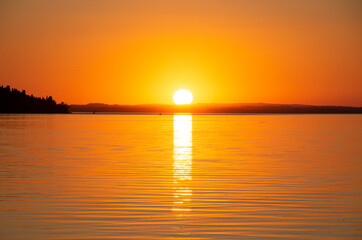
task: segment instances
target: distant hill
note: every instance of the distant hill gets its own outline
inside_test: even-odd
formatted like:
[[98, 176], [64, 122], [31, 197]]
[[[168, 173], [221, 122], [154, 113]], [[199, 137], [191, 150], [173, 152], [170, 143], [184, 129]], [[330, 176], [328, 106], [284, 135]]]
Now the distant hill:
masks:
[[84, 105], [70, 105], [70, 111], [75, 112], [117, 112], [146, 113], [193, 113], [197, 114], [206, 113], [286, 113], [330, 113], [362, 113], [362, 107], [336, 106], [319, 106], [309, 105], [287, 104], [277, 104], [255, 103], [218, 104], [202, 104], [180, 105], [163, 105], [159, 104], [153, 105], [111, 105], [100, 103], [91, 103]]
[[12, 88], [11, 90], [10, 86], [5, 87], [1, 86], [0, 89], [0, 113], [69, 113], [69, 106], [63, 103], [57, 104], [55, 100], [50, 96], [46, 98], [35, 97], [32, 95], [28, 96], [24, 89], [21, 93], [19, 90]]

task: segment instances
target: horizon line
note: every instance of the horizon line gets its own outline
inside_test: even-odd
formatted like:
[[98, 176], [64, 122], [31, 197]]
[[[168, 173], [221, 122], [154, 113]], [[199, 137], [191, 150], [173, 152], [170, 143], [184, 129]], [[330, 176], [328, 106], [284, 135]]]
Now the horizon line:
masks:
[[167, 104], [161, 103], [150, 103], [128, 104], [111, 103], [94, 102], [88, 102], [90, 103], [80, 104], [68, 104], [69, 106], [76, 105], [81, 105], [86, 106], [84, 105], [99, 104], [100, 104], [112, 106], [118, 105], [116, 106], [168, 106], [183, 107], [199, 105], [236, 105], [240, 104], [244, 105], [251, 104], [255, 104], [276, 105], [306, 106], [327, 107], [346, 107], [361, 108], [362, 106], [362, 105], [355, 106], [351, 105], [345, 105], [323, 104], [313, 104], [291, 103], [278, 103], [256, 102], [234, 102], [230, 103], [226, 102], [218, 103], [206, 103], [200, 102], [202, 103], [181, 104], [177, 104], [171, 103]]

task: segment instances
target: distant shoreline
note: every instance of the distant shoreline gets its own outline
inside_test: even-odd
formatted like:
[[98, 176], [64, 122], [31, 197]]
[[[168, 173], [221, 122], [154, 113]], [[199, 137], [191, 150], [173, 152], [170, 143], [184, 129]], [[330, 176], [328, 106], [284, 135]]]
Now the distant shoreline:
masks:
[[69, 110], [75, 113], [119, 113], [137, 113], [168, 114], [182, 113], [199, 114], [362, 114], [362, 107], [336, 106], [323, 106], [288, 104], [267, 104], [263, 103], [235, 104], [202, 104], [180, 105], [115, 105], [101, 104], [95, 103], [97, 104], [75, 105], [70, 105]]
[[180, 105], [154, 104], [132, 105], [119, 105], [115, 104], [111, 105], [102, 103], [91, 103], [83, 105], [68, 105], [63, 102], [57, 103], [51, 96], [43, 97], [36, 97], [32, 95], [28, 95], [25, 90], [20, 91], [9, 86], [0, 86], [0, 113], [10, 114], [12, 113], [17, 114], [68, 114], [73, 112], [98, 113], [130, 113], [139, 114], [176, 114], [180, 113], [199, 114], [288, 114], [362, 114], [362, 107], [340, 106], [323, 106], [295, 104], [279, 104], [257, 103], [235, 103], [225, 104], [221, 103]]
[[204, 115], [206, 116], [210, 115], [217, 116], [227, 115], [232, 116], [238, 116], [259, 115], [357, 115], [362, 114], [362, 113], [164, 113], [162, 114], [150, 112], [98, 112], [94, 113], [90, 112], [73, 112], [69, 114], [90, 115], [148, 115], [161, 116], [182, 115], [191, 115], [200, 116]]

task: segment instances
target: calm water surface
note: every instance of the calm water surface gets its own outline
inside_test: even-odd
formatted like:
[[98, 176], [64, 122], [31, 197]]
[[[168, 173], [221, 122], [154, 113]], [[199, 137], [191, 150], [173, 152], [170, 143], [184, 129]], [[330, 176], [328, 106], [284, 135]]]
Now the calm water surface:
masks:
[[0, 239], [10, 239], [209, 239], [362, 239], [362, 115], [140, 115], [100, 115], [72, 114], [68, 115], [0, 115]]

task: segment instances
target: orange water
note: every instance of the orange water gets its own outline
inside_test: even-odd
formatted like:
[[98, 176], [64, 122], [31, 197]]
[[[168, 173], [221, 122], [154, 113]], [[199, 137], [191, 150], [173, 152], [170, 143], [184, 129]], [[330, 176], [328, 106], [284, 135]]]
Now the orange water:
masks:
[[0, 115], [0, 239], [226, 239], [362, 239], [362, 115], [152, 115], [102, 115], [72, 114], [68, 115]]

